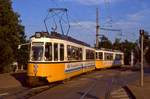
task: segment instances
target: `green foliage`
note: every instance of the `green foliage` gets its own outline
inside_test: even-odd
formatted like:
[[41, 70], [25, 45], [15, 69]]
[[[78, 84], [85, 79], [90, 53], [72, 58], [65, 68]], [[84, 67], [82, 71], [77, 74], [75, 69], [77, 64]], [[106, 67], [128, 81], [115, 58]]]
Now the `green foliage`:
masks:
[[[150, 64], [150, 36], [148, 32], [145, 32], [144, 35], [144, 51], [146, 51], [145, 57], [147, 62], [149, 62]], [[148, 47], [148, 51], [147, 49]]]
[[24, 27], [21, 24], [19, 19], [19, 15], [13, 11], [12, 7], [11, 6], [11, 0], [0, 0], [0, 50], [1, 48], [0, 53], [1, 54], [0, 61], [0, 66], [1, 72], [4, 71], [2, 72], [7, 72], [11, 71], [12, 68], [11, 67], [12, 62], [17, 61], [18, 55], [18, 49], [17, 51], [18, 44], [19, 44], [24, 41], [25, 41]]
[[121, 41], [121, 40], [117, 38], [113, 44], [112, 43], [109, 39], [108, 41], [108, 38], [104, 36], [101, 38], [101, 42], [98, 44], [100, 44], [100, 48], [112, 49], [116, 50], [120, 50], [124, 52], [124, 57], [125, 61], [124, 59], [125, 64], [127, 64], [128, 65], [130, 61], [131, 57], [130, 59], [131, 55], [131, 51], [134, 51], [134, 49], [136, 45], [135, 43], [131, 42], [130, 42], [127, 40], [126, 40], [122, 42]]
[[0, 40], [0, 50], [1, 48], [0, 53], [1, 57], [0, 58], [0, 72], [4, 72], [6, 69], [6, 67], [9, 67], [11, 63], [12, 63], [14, 59], [12, 55], [13, 55], [13, 51], [12, 48], [7, 44], [9, 43], [4, 42], [6, 41]]
[[125, 41], [121, 43], [122, 50], [124, 53], [124, 63], [128, 65], [129, 65], [131, 58], [131, 51], [134, 51], [136, 44], [132, 42], [130, 42], [127, 40], [125, 40]]
[[[147, 62], [150, 63], [150, 47], [145, 55]], [[149, 41], [149, 43], [150, 43], [150, 42]]]
[[111, 42], [107, 37], [103, 36], [101, 38], [101, 42], [99, 42], [99, 46], [100, 48], [104, 48], [111, 49], [112, 47], [112, 43]]
[[29, 54], [29, 50], [28, 46], [22, 46], [21, 49], [18, 50], [18, 56], [17, 61], [21, 67], [22, 64], [26, 70], [26, 66], [28, 61], [29, 56], [28, 58]]
[[117, 50], [121, 50], [122, 49], [121, 46], [122, 48], [120, 39], [116, 38], [118, 39], [115, 39], [115, 42], [113, 44], [113, 49]]

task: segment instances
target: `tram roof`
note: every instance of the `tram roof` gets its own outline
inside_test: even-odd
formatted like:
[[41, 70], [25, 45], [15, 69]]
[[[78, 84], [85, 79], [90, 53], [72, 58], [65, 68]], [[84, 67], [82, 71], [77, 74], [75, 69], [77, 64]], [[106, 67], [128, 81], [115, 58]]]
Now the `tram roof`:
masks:
[[[63, 35], [57, 32], [51, 32], [51, 34], [50, 34], [47, 32], [36, 32], [35, 35], [31, 36], [32, 39], [32, 37], [36, 37], [36, 35], [37, 33], [41, 35], [41, 37], [53, 38], [58, 39], [69, 41], [75, 43], [79, 44], [90, 47], [90, 45], [82, 41], [76, 39], [72, 37], [65, 35]], [[39, 38], [39, 37], [38, 36], [38, 38]]]
[[124, 53], [122, 51], [118, 50], [111, 49], [103, 48], [99, 48], [101, 49], [96, 49], [96, 51], [108, 51], [115, 52]]

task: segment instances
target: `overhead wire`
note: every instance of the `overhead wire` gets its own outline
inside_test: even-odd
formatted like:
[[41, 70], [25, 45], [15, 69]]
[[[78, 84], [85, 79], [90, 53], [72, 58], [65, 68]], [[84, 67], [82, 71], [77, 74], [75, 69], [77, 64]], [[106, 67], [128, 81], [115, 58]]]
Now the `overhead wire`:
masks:
[[[87, 27], [86, 27], [76, 20], [78, 20], [78, 18], [70, 14], [69, 13], [68, 18], [69, 18], [73, 20], [74, 23], [75, 21], [76, 25], [79, 25], [77, 26], [82, 27], [82, 30], [88, 31], [92, 33], [94, 32], [90, 30], [92, 29], [90, 29]], [[61, 1], [64, 2], [65, 5], [65, 0], [63, 0]], [[58, 6], [60, 5], [56, 4], [57, 7], [60, 7]], [[51, 0], [53, 1], [55, 0]], [[69, 8], [68, 6], [67, 8]], [[56, 3], [56, 2], [55, 1], [55, 3]], [[70, 28], [71, 28], [71, 27], [70, 26]]]
[[[120, 38], [122, 38], [123, 37], [122, 30], [120, 29], [106, 28], [109, 27], [113, 27], [113, 20], [111, 15], [110, 6], [110, 1], [108, 0], [104, 0], [105, 2], [105, 6], [108, 13], [107, 17], [108, 17], [109, 20], [105, 23], [110, 25], [106, 26], [108, 27], [102, 27], [99, 29], [106, 31], [120, 32], [119, 33]], [[84, 30], [92, 33], [96, 31], [92, 31], [91, 29], [88, 28], [90, 27], [87, 27], [80, 23], [82, 21], [78, 21], [79, 19], [75, 16], [74, 16], [71, 14], [69, 14], [69, 17], [72, 21], [73, 22], [77, 25], [83, 29], [81, 30]], [[51, 0], [56, 3], [55, 4], [58, 8], [59, 5], [54, 1], [56, 0]], [[66, 1], [62, 0], [61, 2], [65, 2]], [[71, 28], [73, 28], [73, 25], [71, 25]], [[67, 8], [69, 8], [68, 6]], [[95, 25], [96, 27], [96, 24]]]
[[104, 0], [105, 4], [106, 12], [109, 12], [107, 14], [107, 18], [109, 19], [106, 20], [106, 24], [108, 24], [108, 27], [112, 27], [112, 17], [110, 9], [110, 1], [108, 0]]
[[[102, 31], [106, 31], [117, 32], [117, 35], [119, 35], [119, 38], [123, 37], [122, 36], [122, 30], [120, 29], [116, 29], [112, 27], [114, 27], [113, 24], [112, 14], [110, 8], [110, 0], [104, 0], [105, 7], [107, 14], [106, 15], [106, 19], [107, 19], [103, 26], [101, 24], [100, 30]], [[118, 34], [118, 33], [119, 33], [120, 34]]]

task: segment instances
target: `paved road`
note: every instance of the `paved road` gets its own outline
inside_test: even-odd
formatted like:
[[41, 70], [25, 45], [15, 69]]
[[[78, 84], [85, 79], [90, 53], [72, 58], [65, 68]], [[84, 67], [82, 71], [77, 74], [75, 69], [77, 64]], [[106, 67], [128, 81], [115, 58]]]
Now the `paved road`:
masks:
[[138, 79], [138, 74], [137, 72], [127, 71], [111, 70], [113, 69], [109, 70], [96, 71], [89, 74], [83, 75], [82, 75], [79, 77], [75, 78], [70, 81], [69, 81], [64, 84], [51, 88], [48, 90], [36, 95], [32, 97], [29, 98], [32, 99], [82, 99], [103, 99], [113, 94], [112, 92], [116, 90], [121, 88], [127, 84]]
[[[111, 93], [113, 92], [117, 89], [122, 89], [121, 85], [122, 86], [125, 86], [126, 84], [135, 80], [138, 78], [138, 74], [137, 72], [127, 71], [122, 71], [114, 69], [96, 71], [76, 77], [72, 79], [64, 84], [61, 84], [54, 87], [46, 87], [46, 92], [45, 89], [36, 89], [36, 91], [25, 87], [19, 87], [11, 89], [5, 90], [0, 90], [0, 99], [29, 99], [27, 98], [34, 99], [75, 99], [103, 99], [106, 97], [115, 95]], [[21, 82], [25, 81], [23, 80], [24, 76], [18, 75], [19, 76], [15, 76], [15, 77], [20, 79], [21, 77]], [[124, 95], [128, 96], [127, 93], [123, 95], [126, 96]], [[116, 95], [116, 97], [118, 96], [119, 98], [119, 95]], [[111, 98], [114, 99], [113, 97]]]

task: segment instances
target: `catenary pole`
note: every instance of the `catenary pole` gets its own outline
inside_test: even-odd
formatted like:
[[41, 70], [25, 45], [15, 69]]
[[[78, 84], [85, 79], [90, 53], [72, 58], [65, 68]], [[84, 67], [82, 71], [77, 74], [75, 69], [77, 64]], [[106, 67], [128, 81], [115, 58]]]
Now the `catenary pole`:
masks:
[[143, 86], [143, 78], [144, 74], [143, 65], [143, 54], [144, 56], [143, 51], [143, 46], [144, 34], [144, 30], [140, 30], [141, 42], [141, 75], [140, 79], [141, 77], [140, 84], [142, 88]]

